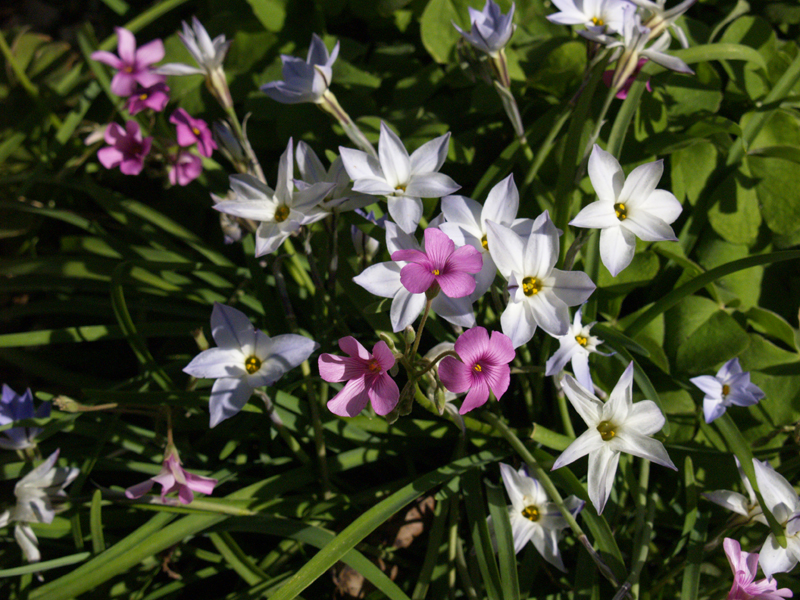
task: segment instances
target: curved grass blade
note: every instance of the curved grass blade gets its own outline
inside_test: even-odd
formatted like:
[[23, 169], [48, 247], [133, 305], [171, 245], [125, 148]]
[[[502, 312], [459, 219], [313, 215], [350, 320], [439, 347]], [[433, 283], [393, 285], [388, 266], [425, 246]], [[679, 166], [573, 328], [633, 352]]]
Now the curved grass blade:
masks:
[[503, 592], [503, 600], [520, 600], [520, 590], [516, 556], [513, 537], [505, 495], [501, 487], [487, 485], [486, 488], [488, 504], [496, 538], [501, 588]]
[[506, 591], [501, 581], [499, 569], [495, 559], [493, 547], [487, 523], [487, 517], [484, 505], [480, 475], [476, 470], [471, 470], [461, 478], [463, 485], [463, 492], [469, 525], [472, 537], [472, 544], [483, 582], [484, 591], [489, 600], [503, 600]]

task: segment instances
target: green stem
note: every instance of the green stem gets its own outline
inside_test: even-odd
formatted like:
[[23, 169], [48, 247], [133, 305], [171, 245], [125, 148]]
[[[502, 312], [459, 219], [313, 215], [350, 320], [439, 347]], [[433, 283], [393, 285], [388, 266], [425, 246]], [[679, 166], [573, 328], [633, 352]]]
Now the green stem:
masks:
[[419, 327], [416, 333], [416, 335], [409, 358], [413, 362], [416, 356], [417, 351], [420, 343], [421, 337], [427, 318], [429, 314], [432, 302], [432, 298], [426, 298], [426, 303]]
[[549, 154], [553, 147], [555, 139], [572, 113], [573, 105], [567, 105], [562, 110], [554, 122], [547, 136], [541, 143], [524, 179], [520, 195], [523, 196], [536, 177], [541, 166]]
[[0, 32], [0, 50], [5, 57], [11, 69], [21, 85], [32, 99], [36, 100], [39, 95], [38, 89], [30, 80], [25, 72], [17, 62], [2, 32]]
[[484, 419], [496, 429], [507, 441], [533, 472], [535, 477], [542, 485], [549, 497], [558, 508], [561, 514], [598, 567], [602, 574], [615, 586], [619, 585], [610, 569], [594, 549], [573, 515], [566, 507], [560, 494], [547, 473], [512, 430], [496, 416], [490, 412], [484, 411]]

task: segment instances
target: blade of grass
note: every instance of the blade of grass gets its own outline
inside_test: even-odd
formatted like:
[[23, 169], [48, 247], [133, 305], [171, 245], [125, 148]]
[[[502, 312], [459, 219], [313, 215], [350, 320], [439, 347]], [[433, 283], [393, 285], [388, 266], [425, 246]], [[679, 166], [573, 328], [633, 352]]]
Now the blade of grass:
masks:
[[102, 491], [98, 489], [93, 492], [90, 510], [90, 529], [93, 551], [94, 554], [99, 554], [105, 550], [105, 544], [103, 532], [102, 517], [101, 511], [102, 509]]
[[484, 505], [480, 475], [476, 470], [471, 470], [461, 478], [469, 528], [472, 536], [472, 546], [475, 551], [475, 557], [480, 570], [484, 591], [489, 600], [503, 600], [505, 591], [501, 582], [499, 570], [494, 554], [493, 546], [487, 524], [487, 517]]
[[504, 490], [500, 487], [487, 484], [486, 489], [491, 518], [497, 542], [497, 549], [500, 579], [503, 595], [503, 600], [520, 600], [520, 590], [516, 556], [514, 542]]

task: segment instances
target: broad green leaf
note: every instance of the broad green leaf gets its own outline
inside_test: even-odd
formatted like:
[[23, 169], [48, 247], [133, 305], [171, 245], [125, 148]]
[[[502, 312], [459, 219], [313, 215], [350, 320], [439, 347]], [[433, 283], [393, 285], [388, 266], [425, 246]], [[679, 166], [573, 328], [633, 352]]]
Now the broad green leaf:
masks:
[[287, 0], [246, 0], [251, 7], [255, 16], [267, 31], [278, 32], [282, 30], [286, 16], [286, 8]]
[[756, 180], [748, 176], [746, 166], [728, 176], [713, 192], [711, 199], [711, 205], [708, 211], [708, 220], [714, 230], [724, 239], [732, 243], [750, 245], [755, 242], [761, 223], [761, 213], [759, 209], [759, 199], [756, 192]]
[[[758, 304], [764, 275], [764, 267], [759, 266], [747, 270], [728, 274], [714, 282], [715, 300], [729, 307], [734, 306], [741, 310], [745, 310]], [[749, 256], [750, 252], [747, 246], [712, 238], [702, 242], [697, 251], [699, 262], [705, 269], [709, 270]]]
[[[776, 36], [768, 22], [761, 17], [746, 15], [735, 20], [725, 31], [720, 39], [720, 43], [733, 43], [757, 50], [764, 60], [764, 67], [776, 50]], [[752, 64], [736, 62], [732, 63], [722, 63], [731, 78], [728, 87], [729, 92], [744, 94], [751, 100], [756, 100], [765, 96], [771, 87], [767, 77], [766, 68], [755, 68]]]
[[703, 140], [698, 140], [687, 147], [676, 151], [672, 154], [668, 163], [670, 169], [672, 185], [672, 191], [676, 198], [684, 204], [688, 203], [694, 205], [702, 194], [709, 194], [712, 190], [707, 189], [710, 179], [719, 164], [719, 152], [713, 143]]
[[669, 118], [691, 116], [696, 118], [697, 114], [716, 113], [719, 109], [723, 96], [721, 90], [721, 80], [715, 69], [709, 63], [698, 63], [694, 68], [696, 73], [694, 77], [688, 78], [678, 73], [669, 72], [659, 78], [659, 83], [664, 86], [662, 94]]
[[630, 265], [614, 278], [604, 266], [600, 267], [598, 282], [598, 286], [602, 292], [616, 293], [627, 293], [636, 288], [650, 283], [659, 272], [659, 259], [653, 252], [645, 251], [636, 253]]
[[701, 325], [678, 347], [676, 358], [677, 370], [694, 374], [703, 372], [741, 353], [748, 347], [750, 342], [747, 334], [732, 317], [723, 311], [717, 311], [706, 321]]
[[757, 330], [778, 339], [794, 350], [798, 350], [796, 339], [797, 331], [786, 321], [778, 314], [769, 310], [757, 306], [753, 306], [745, 313], [750, 324]]
[[678, 350], [692, 334], [696, 330], [713, 314], [719, 310], [719, 306], [709, 299], [697, 296], [689, 296], [664, 314], [664, 324], [665, 330], [664, 349], [668, 356], [675, 357]]

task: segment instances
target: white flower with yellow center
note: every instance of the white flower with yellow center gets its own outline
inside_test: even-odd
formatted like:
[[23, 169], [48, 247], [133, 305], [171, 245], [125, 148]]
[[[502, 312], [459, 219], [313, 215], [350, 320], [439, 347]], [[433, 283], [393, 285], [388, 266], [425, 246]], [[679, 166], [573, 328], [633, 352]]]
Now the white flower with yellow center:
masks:
[[560, 347], [546, 363], [546, 376], [552, 376], [557, 374], [570, 362], [576, 378], [586, 389], [593, 390], [593, 384], [590, 372], [588, 358], [591, 353], [596, 353], [606, 356], [611, 356], [598, 351], [596, 347], [604, 341], [591, 335], [590, 331], [595, 322], [583, 326], [581, 319], [581, 307], [576, 312], [573, 322], [566, 335], [559, 338]]
[[194, 377], [216, 379], [210, 395], [210, 428], [238, 413], [247, 402], [255, 388], [274, 384], [283, 374], [305, 361], [319, 347], [316, 342], [303, 336], [292, 334], [279, 335], [271, 338], [263, 332], [255, 329], [245, 314], [235, 309], [215, 302], [211, 317], [211, 332], [218, 347], [205, 350], [195, 357], [183, 370]]
[[600, 253], [602, 262], [614, 277], [631, 263], [636, 250], [636, 237], [646, 241], [678, 241], [670, 225], [680, 216], [682, 208], [680, 203], [670, 191], [655, 189], [663, 173], [663, 159], [636, 167], [626, 179], [619, 163], [613, 155], [603, 150], [595, 143], [588, 164], [588, 172], [598, 200], [584, 207], [569, 224], [577, 227], [601, 229], [600, 238]]
[[278, 178], [275, 190], [271, 189], [267, 184], [248, 174], [232, 175], [230, 179], [231, 188], [235, 195], [235, 199], [218, 202], [213, 208], [223, 213], [260, 222], [256, 232], [255, 256], [260, 256], [274, 252], [291, 234], [302, 226], [323, 219], [328, 213], [314, 209], [336, 185], [334, 183], [319, 182], [308, 185], [302, 184], [302, 189], [295, 190], [293, 146], [293, 142], [290, 137], [287, 148], [281, 156], [278, 169]]
[[522, 238], [510, 228], [487, 221], [489, 251], [502, 276], [508, 280], [509, 302], [501, 317], [502, 332], [511, 338], [514, 349], [530, 341], [538, 325], [552, 336], [564, 336], [569, 329], [569, 307], [584, 303], [596, 287], [586, 273], [575, 271], [564, 271], [554, 268], [559, 256], [559, 232], [545, 210], [534, 222], [528, 236]]
[[589, 454], [588, 479], [588, 495], [598, 513], [602, 513], [611, 491], [621, 451], [676, 470], [662, 443], [649, 437], [660, 430], [666, 420], [654, 401], [645, 400], [632, 404], [633, 365], [631, 361], [611, 393], [607, 402], [603, 402], [569, 375], [565, 376], [562, 385], [569, 400], [588, 427], [558, 458], [553, 465], [554, 470], [569, 464], [585, 455]]
[[[568, 525], [555, 503], [551, 502], [540, 483], [535, 479], [529, 476], [524, 466], [517, 471], [508, 465], [500, 463], [501, 474], [506, 491], [512, 503], [508, 509], [514, 544], [515, 553], [519, 553], [530, 540], [543, 558], [561, 570], [566, 572], [557, 544], [562, 532]], [[565, 507], [575, 516], [583, 507], [585, 503], [573, 494], [564, 500]]]

